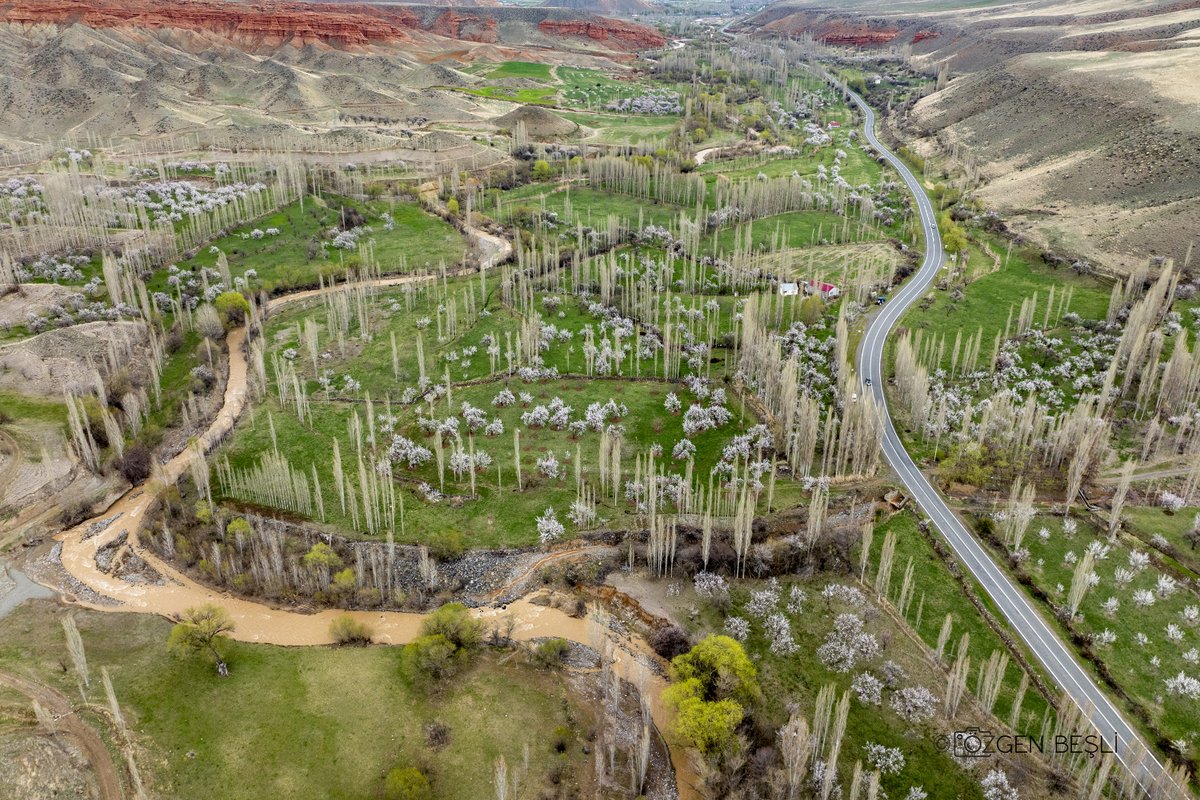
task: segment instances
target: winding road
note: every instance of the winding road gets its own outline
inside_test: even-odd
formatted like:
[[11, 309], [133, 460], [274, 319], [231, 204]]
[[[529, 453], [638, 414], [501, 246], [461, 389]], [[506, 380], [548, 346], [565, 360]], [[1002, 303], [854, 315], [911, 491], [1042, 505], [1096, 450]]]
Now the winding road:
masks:
[[[863, 132], [868, 142], [899, 174], [916, 201], [926, 242], [925, 254], [920, 268], [869, 323], [859, 348], [860, 380], [872, 379], [872, 386], [862, 386], [883, 412], [883, 452], [888, 463], [961, 561], [996, 603], [997, 607], [1057, 684], [1077, 703], [1108, 743], [1116, 739], [1116, 756], [1145, 790], [1152, 791], [1152, 796], [1189, 796], [1186, 790], [1173, 785], [1165, 769], [1136, 732], [1028, 599], [946, 504], [907, 452], [887, 410], [883, 364], [885, 342], [905, 311], [924, 294], [946, 262], [934, 209], [921, 184], [904, 163], [879, 141], [875, 133], [875, 113], [855, 92], [847, 92], [864, 116]], [[1130, 743], [1141, 740], [1141, 747], [1130, 752]]]

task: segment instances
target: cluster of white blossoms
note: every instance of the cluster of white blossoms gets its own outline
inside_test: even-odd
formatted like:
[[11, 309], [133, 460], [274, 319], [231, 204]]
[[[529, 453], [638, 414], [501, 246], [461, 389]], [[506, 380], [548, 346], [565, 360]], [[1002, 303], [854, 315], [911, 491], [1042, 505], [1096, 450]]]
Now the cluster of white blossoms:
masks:
[[693, 583], [694, 589], [697, 595], [704, 598], [724, 598], [728, 596], [730, 586], [724, 577], [716, 573], [701, 571], [694, 576]]
[[851, 683], [851, 689], [859, 701], [867, 705], [878, 706], [882, 701], [883, 682], [869, 672], [863, 672], [856, 676]]
[[181, 221], [185, 218], [199, 216], [266, 190], [265, 184], [236, 182], [214, 187], [188, 181], [158, 181], [140, 183], [133, 186], [106, 186], [93, 190], [96, 197], [108, 200], [122, 200], [131, 206], [142, 209], [149, 213], [154, 221], [166, 223]]
[[31, 221], [37, 218], [45, 207], [43, 200], [43, 187], [36, 177], [25, 176], [10, 178], [6, 181], [0, 182], [0, 210], [12, 223], [27, 217]]
[[733, 417], [732, 413], [722, 405], [711, 405], [707, 407], [697, 404], [692, 404], [684, 414], [683, 427], [684, 434], [689, 438], [697, 434], [720, 427], [728, 423]]
[[545, 477], [553, 480], [562, 477], [565, 471], [553, 452], [549, 452], [544, 456], [536, 460], [536, 464], [538, 471]]
[[410, 439], [396, 434], [393, 438], [388, 450], [388, 458], [394, 463], [402, 463], [411, 469], [426, 464], [433, 456], [429, 449], [417, 444]]
[[14, 266], [15, 277], [20, 283], [35, 280], [43, 280], [55, 282], [75, 282], [82, 281], [84, 276], [81, 268], [85, 267], [92, 261], [89, 257], [77, 254], [53, 255], [44, 253], [26, 264], [18, 263]]
[[821, 595], [823, 599], [830, 603], [837, 602], [854, 607], [860, 608], [866, 605], [866, 598], [859, 589], [845, 584], [829, 584], [822, 590]]
[[541, 545], [546, 545], [557, 541], [565, 532], [565, 526], [559, 522], [553, 508], [547, 508], [541, 517], [537, 518], [536, 523], [536, 527]]
[[898, 774], [904, 767], [906, 762], [902, 752], [899, 748], [888, 747], [874, 742], [868, 742], [864, 746], [867, 762], [878, 771], [885, 775], [891, 775]]
[[724, 630], [726, 634], [738, 641], [744, 641], [749, 635], [751, 626], [749, 621], [744, 618], [736, 616], [731, 616], [726, 618], [724, 625]]
[[881, 650], [880, 643], [875, 635], [865, 630], [863, 619], [855, 613], [841, 613], [835, 618], [833, 626], [825, 641], [817, 650], [818, 657], [826, 667], [834, 671], [843, 673], [851, 671], [859, 662], [869, 660], [877, 656]]
[[770, 643], [769, 648], [772, 654], [783, 656], [793, 655], [799, 648], [793, 637], [790, 622], [784, 614], [777, 612], [771, 614], [767, 619], [764, 626], [767, 637]]
[[981, 786], [985, 800], [1020, 800], [1019, 792], [1010, 783], [1006, 773], [998, 769], [993, 769], [987, 773], [981, 782]]
[[902, 718], [911, 723], [920, 723], [933, 717], [939, 700], [931, 691], [920, 685], [900, 689], [892, 695], [890, 705]]

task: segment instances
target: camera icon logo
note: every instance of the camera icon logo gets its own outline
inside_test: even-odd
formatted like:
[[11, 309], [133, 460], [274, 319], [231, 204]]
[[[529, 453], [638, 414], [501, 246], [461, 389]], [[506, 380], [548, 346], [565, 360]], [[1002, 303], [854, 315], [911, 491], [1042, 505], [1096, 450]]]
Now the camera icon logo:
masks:
[[954, 756], [965, 758], [983, 757], [989, 754], [989, 745], [995, 737], [990, 731], [974, 727], [960, 731], [954, 731], [951, 740], [951, 748]]

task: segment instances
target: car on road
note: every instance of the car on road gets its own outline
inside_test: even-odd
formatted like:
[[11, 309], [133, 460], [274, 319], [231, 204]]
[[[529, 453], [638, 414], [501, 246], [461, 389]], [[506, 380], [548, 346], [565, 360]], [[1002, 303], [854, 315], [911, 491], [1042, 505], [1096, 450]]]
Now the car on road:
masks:
[[872, 383], [871, 379], [868, 377], [864, 379], [864, 385], [867, 387], [871, 387]]

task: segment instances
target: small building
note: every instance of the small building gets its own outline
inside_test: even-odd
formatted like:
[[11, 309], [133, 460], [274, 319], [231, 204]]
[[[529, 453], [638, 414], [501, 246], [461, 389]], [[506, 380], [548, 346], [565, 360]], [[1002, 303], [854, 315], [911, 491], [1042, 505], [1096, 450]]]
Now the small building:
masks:
[[830, 121], [827, 126], [830, 129], [837, 129], [841, 127], [840, 122], [836, 121]]
[[806, 294], [819, 294], [822, 298], [827, 300], [834, 299], [840, 296], [840, 290], [838, 286], [830, 283], [814, 280], [810, 280], [805, 285], [805, 290]]
[[787, 297], [796, 296], [799, 294], [799, 284], [794, 282], [781, 282], [778, 286], [778, 295]]

